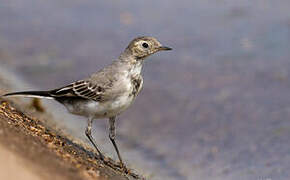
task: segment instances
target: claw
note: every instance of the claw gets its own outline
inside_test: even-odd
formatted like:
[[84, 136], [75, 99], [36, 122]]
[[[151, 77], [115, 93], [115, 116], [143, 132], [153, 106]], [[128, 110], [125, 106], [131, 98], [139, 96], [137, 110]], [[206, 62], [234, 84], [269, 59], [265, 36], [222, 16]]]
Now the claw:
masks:
[[124, 173], [128, 174], [129, 170], [127, 168], [124, 164], [125, 163], [120, 162], [120, 168]]
[[105, 160], [105, 157], [101, 154], [99, 154], [99, 159], [103, 161]]

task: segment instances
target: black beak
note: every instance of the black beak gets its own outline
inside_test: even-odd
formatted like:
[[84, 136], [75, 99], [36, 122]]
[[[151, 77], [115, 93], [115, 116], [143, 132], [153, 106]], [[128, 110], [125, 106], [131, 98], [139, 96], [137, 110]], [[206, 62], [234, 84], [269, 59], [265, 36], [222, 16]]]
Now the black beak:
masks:
[[161, 46], [160, 48], [159, 46], [159, 50], [163, 50], [167, 51], [168, 50], [172, 50], [172, 48], [164, 46]]

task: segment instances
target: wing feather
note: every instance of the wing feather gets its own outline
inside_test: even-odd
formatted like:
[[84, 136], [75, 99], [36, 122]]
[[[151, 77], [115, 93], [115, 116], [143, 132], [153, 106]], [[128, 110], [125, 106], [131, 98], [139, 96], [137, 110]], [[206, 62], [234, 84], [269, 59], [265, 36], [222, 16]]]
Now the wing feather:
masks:
[[101, 101], [103, 98], [105, 91], [104, 92], [104, 87], [99, 86], [91, 83], [87, 80], [82, 80], [75, 82], [64, 87], [51, 91], [50, 94], [55, 97], [79, 97], [87, 99], [93, 99], [91, 100]]

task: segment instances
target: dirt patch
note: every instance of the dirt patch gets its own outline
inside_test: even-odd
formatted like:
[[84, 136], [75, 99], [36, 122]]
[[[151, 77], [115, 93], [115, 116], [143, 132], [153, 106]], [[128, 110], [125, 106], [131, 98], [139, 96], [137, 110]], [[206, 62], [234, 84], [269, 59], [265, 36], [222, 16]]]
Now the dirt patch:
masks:
[[[77, 180], [88, 179], [100, 180], [107, 179], [114, 179], [118, 180], [127, 179], [144, 179], [130, 170], [126, 173], [123, 172], [118, 164], [107, 157], [104, 162], [97, 158], [97, 155], [87, 150], [80, 145], [73, 142], [66, 137], [60, 135], [51, 129], [47, 127], [44, 123], [33, 117], [28, 117], [14, 107], [8, 102], [5, 101], [0, 103], [0, 154], [15, 154], [15, 164], [19, 165], [15, 171], [19, 174], [18, 168], [30, 179], [38, 179], [35, 177], [41, 177], [41, 179]], [[19, 179], [8, 173], [6, 179]], [[5, 156], [0, 158], [1, 159], [5, 160]]]

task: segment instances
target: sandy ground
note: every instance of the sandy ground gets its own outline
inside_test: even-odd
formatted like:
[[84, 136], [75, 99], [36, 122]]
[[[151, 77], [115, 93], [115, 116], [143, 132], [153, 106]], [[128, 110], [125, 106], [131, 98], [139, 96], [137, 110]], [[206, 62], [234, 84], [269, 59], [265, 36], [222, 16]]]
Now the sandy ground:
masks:
[[118, 164], [109, 159], [107, 159], [103, 162], [96, 158], [94, 154], [86, 150], [81, 146], [74, 143], [65, 137], [59, 135], [48, 128], [41, 122], [34, 118], [27, 117], [21, 112], [17, 110], [7, 102], [2, 101], [0, 107], [0, 161], [6, 163], [1, 163], [0, 167], [1, 171], [0, 175], [1, 179], [56, 179], [62, 180], [69, 179], [95, 179], [99, 180], [106, 179], [139, 179], [141, 178], [129, 171], [128, 174], [123, 173]]
[[[0, 161], [6, 163], [1, 163], [0, 166], [0, 171], [1, 171], [0, 175], [0, 179], [13, 179], [32, 180], [37, 180], [42, 178], [35, 173], [31, 172], [33, 171], [26, 165], [28, 165], [26, 161], [20, 156], [19, 156], [5, 148], [2, 144], [0, 147]], [[17, 170], [17, 173], [15, 173], [15, 170]]]

